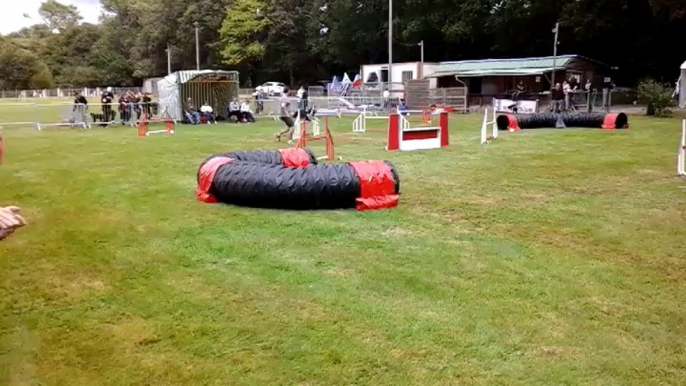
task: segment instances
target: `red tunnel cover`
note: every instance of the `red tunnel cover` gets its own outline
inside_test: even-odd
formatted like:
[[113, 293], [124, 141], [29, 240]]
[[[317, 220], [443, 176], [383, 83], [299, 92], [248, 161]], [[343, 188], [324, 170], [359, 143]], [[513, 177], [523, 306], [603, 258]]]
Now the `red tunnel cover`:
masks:
[[360, 185], [360, 195], [356, 200], [356, 209], [361, 211], [390, 208], [397, 206], [399, 197], [395, 192], [395, 183], [391, 169], [384, 161], [361, 161], [357, 162], [348, 162], [352, 166], [359, 179]]
[[508, 130], [511, 131], [517, 131], [521, 130], [518, 124], [518, 122], [515, 116], [513, 115], [509, 115], [508, 113], [507, 117], [508, 119]]
[[195, 193], [198, 200], [205, 203], [217, 203], [217, 199], [208, 192], [213, 182], [216, 172], [220, 167], [233, 161], [233, 159], [228, 157], [217, 157], [210, 160], [200, 169], [198, 177], [198, 187]]
[[300, 148], [288, 148], [278, 150], [281, 154], [283, 161], [283, 166], [288, 167], [293, 167], [295, 168], [308, 166], [310, 163], [310, 158], [308, 154], [304, 149]]

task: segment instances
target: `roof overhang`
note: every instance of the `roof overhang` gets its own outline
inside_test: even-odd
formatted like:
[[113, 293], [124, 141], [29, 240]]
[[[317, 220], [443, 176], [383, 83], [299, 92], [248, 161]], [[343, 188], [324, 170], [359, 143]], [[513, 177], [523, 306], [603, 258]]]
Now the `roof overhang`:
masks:
[[[449, 76], [456, 76], [460, 78], [471, 77], [507, 76], [524, 76], [543, 75], [552, 72], [554, 68], [538, 68], [534, 69], [501, 70], [494, 69], [488, 70], [458, 71], [438, 71], [427, 75], [426, 78], [435, 78]], [[564, 67], [558, 67], [557, 70], [564, 70]]]

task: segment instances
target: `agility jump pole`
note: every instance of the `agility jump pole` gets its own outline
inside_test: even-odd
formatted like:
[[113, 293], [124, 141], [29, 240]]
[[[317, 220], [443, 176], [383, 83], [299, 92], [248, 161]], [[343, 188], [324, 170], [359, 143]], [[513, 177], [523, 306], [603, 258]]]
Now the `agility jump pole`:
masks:
[[314, 141], [321, 140], [325, 141], [325, 148], [326, 156], [317, 158], [318, 160], [325, 159], [331, 161], [335, 159], [334, 146], [334, 142], [329, 129], [329, 122], [328, 117], [324, 117], [324, 135], [319, 135], [308, 136], [307, 133], [306, 124], [300, 126], [300, 134], [296, 143], [295, 148], [306, 148], [309, 141]]
[[[138, 133], [138, 137], [145, 137], [150, 135], [159, 134], [164, 134], [171, 135], [175, 134], [175, 122], [171, 119], [154, 119], [152, 120], [148, 119], [147, 114], [143, 112], [141, 120], [137, 123]], [[165, 122], [165, 130], [149, 130], [149, 123], [153, 123], [156, 122]]]
[[[495, 108], [491, 109], [487, 107], [484, 113], [484, 117], [481, 129], [481, 144], [489, 143], [492, 140], [498, 138], [498, 133], [497, 120]], [[488, 133], [488, 127], [492, 125], [492, 134], [489, 138]], [[489, 110], [493, 111], [492, 119], [489, 119]]]

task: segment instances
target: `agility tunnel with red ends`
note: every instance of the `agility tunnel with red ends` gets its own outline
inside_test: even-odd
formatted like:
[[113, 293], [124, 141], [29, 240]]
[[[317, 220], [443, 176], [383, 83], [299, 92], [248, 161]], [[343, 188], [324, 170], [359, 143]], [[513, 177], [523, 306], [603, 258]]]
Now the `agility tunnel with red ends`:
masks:
[[502, 114], [497, 117], [496, 122], [499, 130], [537, 129], [538, 128], [563, 128], [559, 126], [560, 119], [564, 124], [564, 128], [583, 128], [622, 129], [628, 128], [628, 116], [624, 113], [609, 113], [611, 114], [589, 112], [591, 113], [562, 114], [552, 113], [516, 114]]
[[394, 166], [389, 161], [363, 161], [340, 164], [317, 164], [316, 157], [307, 149], [285, 149], [281, 151], [235, 152], [214, 155], [203, 161], [198, 172], [198, 188], [195, 194], [200, 201], [208, 203], [218, 202], [241, 206], [259, 208], [301, 210], [334, 209], [345, 209], [370, 210], [390, 208], [397, 206], [399, 198], [399, 176]]

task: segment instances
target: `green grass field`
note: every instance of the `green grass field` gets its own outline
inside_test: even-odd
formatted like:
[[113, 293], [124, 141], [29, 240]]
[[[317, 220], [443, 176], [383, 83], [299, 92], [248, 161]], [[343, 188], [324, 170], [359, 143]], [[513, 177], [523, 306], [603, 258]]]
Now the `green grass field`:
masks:
[[[5, 127], [6, 158], [0, 169], [0, 205], [21, 205], [30, 224], [0, 244], [0, 384], [5, 385], [625, 385], [686, 384], [686, 198], [685, 181], [674, 176], [679, 124], [676, 120], [631, 119], [630, 131], [576, 130], [532, 130], [504, 135], [491, 145], [479, 146], [480, 115], [451, 116], [451, 147], [434, 152], [385, 153], [383, 133], [351, 134], [350, 119], [331, 119], [338, 154], [346, 160], [385, 159], [394, 162], [401, 176], [401, 202], [394, 210], [370, 212], [340, 211], [302, 212], [261, 210], [198, 203], [194, 196], [196, 168], [207, 155], [220, 151], [279, 148], [272, 135], [282, 126], [271, 120], [248, 126], [179, 126], [176, 136], [137, 137], [135, 128], [37, 131], [29, 128]], [[324, 148], [315, 144], [312, 149], [321, 156]]]

